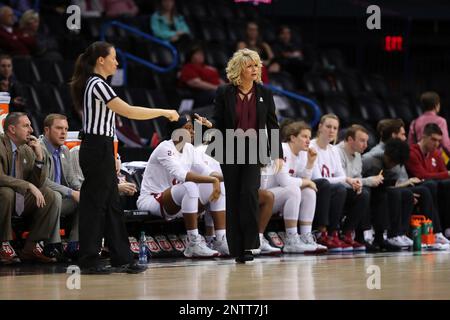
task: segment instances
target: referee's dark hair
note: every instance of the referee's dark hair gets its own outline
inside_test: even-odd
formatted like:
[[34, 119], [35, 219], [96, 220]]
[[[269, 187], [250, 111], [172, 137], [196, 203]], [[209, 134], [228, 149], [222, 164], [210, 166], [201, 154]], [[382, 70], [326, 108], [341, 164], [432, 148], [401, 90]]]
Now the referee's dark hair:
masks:
[[110, 54], [110, 50], [113, 46], [112, 44], [102, 41], [98, 41], [91, 44], [83, 53], [79, 55], [75, 63], [74, 73], [72, 78], [70, 82], [71, 93], [74, 103], [76, 110], [82, 110], [82, 103], [83, 97], [84, 87], [88, 78], [92, 74], [98, 58], [103, 57], [104, 58]]
[[390, 161], [396, 164], [404, 165], [409, 159], [409, 153], [410, 151], [408, 143], [399, 139], [391, 139], [386, 142], [385, 147], [384, 155], [389, 157]]

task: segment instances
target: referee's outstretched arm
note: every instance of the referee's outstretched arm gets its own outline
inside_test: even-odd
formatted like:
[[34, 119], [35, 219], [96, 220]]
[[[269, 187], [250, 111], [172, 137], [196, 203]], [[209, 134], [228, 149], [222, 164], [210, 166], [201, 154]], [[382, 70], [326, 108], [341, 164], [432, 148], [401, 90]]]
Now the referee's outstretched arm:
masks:
[[175, 110], [165, 109], [159, 109], [142, 107], [136, 106], [131, 106], [120, 98], [116, 97], [107, 103], [108, 108], [109, 108], [114, 112], [129, 119], [144, 120], [155, 118], [161, 116], [165, 117], [172, 121], [177, 121], [179, 117], [179, 113]]

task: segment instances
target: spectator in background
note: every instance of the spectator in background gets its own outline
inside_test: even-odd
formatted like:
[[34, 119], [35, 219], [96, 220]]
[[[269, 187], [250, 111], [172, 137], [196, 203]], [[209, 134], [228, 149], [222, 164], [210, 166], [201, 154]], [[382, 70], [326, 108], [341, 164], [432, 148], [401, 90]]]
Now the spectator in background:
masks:
[[24, 12], [19, 21], [19, 31], [22, 40], [29, 48], [33, 48], [33, 55], [36, 57], [52, 60], [62, 60], [62, 56], [59, 52], [57, 41], [49, 34], [48, 30], [45, 30], [45, 26], [40, 26], [40, 14], [33, 10], [29, 10]]
[[105, 15], [110, 18], [125, 17], [133, 17], [137, 15], [139, 11], [139, 9], [136, 5], [133, 0], [101, 0]]
[[195, 101], [195, 106], [199, 107], [214, 103], [213, 102], [218, 85], [224, 84], [224, 81], [220, 77], [219, 72], [213, 67], [205, 64], [205, 56], [202, 46], [196, 45], [189, 51], [186, 57], [186, 62], [183, 66], [179, 77], [180, 85], [184, 86], [190, 89], [191, 92]]
[[292, 74], [297, 80], [300, 83], [303, 75], [308, 68], [305, 62], [304, 55], [301, 47], [301, 43], [294, 42], [292, 38], [292, 33], [290, 28], [286, 25], [282, 25], [278, 31], [278, 38], [273, 47], [276, 61], [280, 64], [282, 70], [286, 71]]
[[422, 139], [424, 128], [428, 123], [436, 123], [442, 131], [442, 137], [441, 146], [444, 150], [447, 155], [450, 155], [450, 140], [448, 132], [448, 128], [446, 120], [442, 117], [438, 115], [441, 108], [440, 103], [440, 99], [439, 95], [435, 92], [426, 92], [421, 95], [420, 100], [425, 112], [415, 120], [411, 122], [409, 131], [408, 140], [410, 145], [417, 143]]
[[23, 39], [22, 34], [13, 28], [15, 21], [15, 16], [13, 11], [9, 6], [5, 6], [0, 8], [0, 48], [6, 52], [12, 55], [16, 55], [29, 56], [35, 49], [35, 44], [27, 38]]
[[12, 58], [8, 55], [0, 55], [0, 91], [5, 92], [9, 92], [11, 98], [10, 107], [10, 112], [20, 111], [24, 111], [25, 107], [25, 101], [23, 97], [23, 89], [21, 85], [17, 80], [13, 74], [13, 69]]
[[245, 48], [255, 51], [260, 55], [263, 64], [267, 71], [276, 73], [280, 71], [280, 66], [278, 62], [274, 61], [274, 54], [269, 44], [260, 37], [258, 25], [254, 22], [248, 22], [246, 27], [245, 38], [243, 41], [238, 42], [237, 46], [237, 50]]
[[153, 34], [157, 37], [170, 42], [184, 46], [191, 40], [191, 32], [183, 16], [178, 14], [176, 9], [174, 0], [161, 0], [158, 4], [156, 12], [151, 17], [150, 23]]

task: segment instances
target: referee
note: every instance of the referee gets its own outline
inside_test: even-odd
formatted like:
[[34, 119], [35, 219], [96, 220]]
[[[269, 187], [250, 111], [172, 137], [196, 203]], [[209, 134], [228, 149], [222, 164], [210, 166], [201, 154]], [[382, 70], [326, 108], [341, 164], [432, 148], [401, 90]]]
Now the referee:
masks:
[[[115, 113], [131, 119], [145, 120], [163, 116], [173, 121], [178, 119], [178, 114], [175, 110], [155, 109], [131, 106], [119, 98], [105, 80], [117, 71], [116, 51], [111, 44], [104, 42], [94, 42], [78, 58], [76, 62], [73, 76], [70, 83], [72, 96], [76, 109], [83, 112], [83, 131], [79, 157], [80, 165], [85, 179], [80, 191], [79, 219], [80, 258], [79, 265], [85, 274], [107, 274], [113, 272], [139, 273], [146, 270], [146, 266], [141, 266], [135, 263], [129, 245], [128, 237], [119, 198], [113, 148], [113, 139], [115, 132]], [[112, 268], [100, 264], [99, 257], [103, 237], [105, 237], [110, 252]]]

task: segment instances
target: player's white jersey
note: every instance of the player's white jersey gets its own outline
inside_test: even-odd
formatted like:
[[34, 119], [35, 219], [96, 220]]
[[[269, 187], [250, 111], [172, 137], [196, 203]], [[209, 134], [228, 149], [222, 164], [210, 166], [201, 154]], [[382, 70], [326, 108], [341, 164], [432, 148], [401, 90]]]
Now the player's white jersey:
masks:
[[210, 156], [206, 153], [207, 145], [198, 145], [200, 146], [196, 146], [195, 148], [199, 153], [201, 157], [205, 163], [207, 165], [214, 171], [219, 173], [222, 174], [220, 164], [217, 160]]
[[317, 154], [317, 159], [313, 171], [313, 179], [323, 178], [327, 179], [331, 183], [345, 183], [346, 176], [342, 166], [341, 160], [338, 149], [334, 146], [330, 144], [324, 149], [319, 148], [317, 144], [317, 140], [313, 139], [309, 145], [316, 150]]
[[307, 163], [307, 151], [300, 151], [298, 155], [296, 155], [292, 152], [290, 147], [288, 143], [284, 142], [282, 145], [284, 157], [284, 164], [287, 168], [288, 174], [292, 177], [311, 179], [313, 173], [313, 169], [306, 169]]
[[190, 171], [203, 175], [208, 175], [214, 171], [203, 162], [200, 152], [196, 151], [192, 144], [186, 143], [181, 153], [176, 148], [172, 140], [167, 140], [160, 143], [156, 149], [152, 153], [148, 161], [143, 177], [141, 189], [141, 194], [149, 194], [162, 192], [174, 185], [185, 181], [187, 173]]

